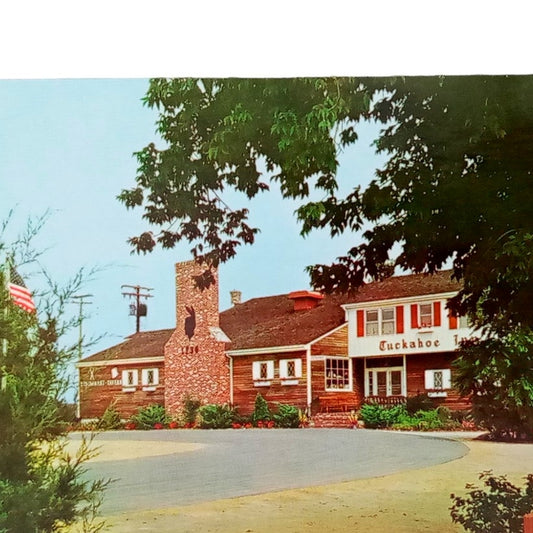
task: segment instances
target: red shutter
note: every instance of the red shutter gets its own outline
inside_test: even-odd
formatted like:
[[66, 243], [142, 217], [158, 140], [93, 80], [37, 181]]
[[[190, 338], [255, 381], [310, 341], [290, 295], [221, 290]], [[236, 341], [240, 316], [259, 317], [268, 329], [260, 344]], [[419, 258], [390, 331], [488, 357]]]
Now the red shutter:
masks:
[[404, 331], [404, 307], [402, 306], [397, 306], [396, 309], [396, 333], [400, 334], [405, 332]]
[[418, 304], [411, 304], [411, 328], [416, 330], [419, 326], [418, 321]]
[[434, 323], [433, 325], [437, 327], [442, 325], [441, 324], [441, 302], [437, 301], [433, 303], [433, 319]]
[[364, 310], [357, 310], [357, 336], [359, 337], [363, 337], [365, 332], [364, 315]]
[[457, 329], [458, 325], [458, 320], [456, 315], [450, 310], [448, 315], [449, 321], [449, 329]]

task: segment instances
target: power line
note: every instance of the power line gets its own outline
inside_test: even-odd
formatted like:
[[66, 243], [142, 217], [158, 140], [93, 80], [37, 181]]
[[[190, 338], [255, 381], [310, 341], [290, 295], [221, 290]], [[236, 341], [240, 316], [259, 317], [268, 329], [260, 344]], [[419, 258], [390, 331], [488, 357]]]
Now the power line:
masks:
[[140, 332], [140, 316], [146, 316], [147, 312], [147, 307], [145, 303], [141, 303], [141, 298], [147, 298], [154, 297], [150, 294], [146, 293], [141, 293], [141, 291], [152, 291], [152, 288], [145, 287], [138, 285], [122, 285], [121, 288], [129, 288], [134, 290], [134, 292], [122, 292], [122, 296], [127, 296], [131, 298], [135, 298], [135, 304], [130, 305], [130, 314], [135, 315], [136, 317], [136, 333]]

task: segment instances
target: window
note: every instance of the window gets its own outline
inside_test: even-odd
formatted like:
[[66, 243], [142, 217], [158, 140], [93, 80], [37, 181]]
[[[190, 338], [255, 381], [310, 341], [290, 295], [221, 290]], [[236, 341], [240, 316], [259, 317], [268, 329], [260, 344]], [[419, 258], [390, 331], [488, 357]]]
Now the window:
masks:
[[124, 392], [134, 392], [138, 384], [138, 370], [122, 370], [122, 386]]
[[378, 310], [366, 310], [366, 335], [370, 336], [379, 335], [379, 315]]
[[403, 391], [403, 368], [396, 368], [372, 368], [366, 370], [365, 391], [365, 396], [377, 396], [381, 397], [396, 396], [400, 396], [405, 395]]
[[274, 376], [274, 361], [254, 361], [252, 364], [252, 371], [254, 383], [255, 386], [269, 386]]
[[371, 310], [366, 310], [366, 336], [374, 336], [382, 334], [387, 335], [395, 333], [395, 311], [394, 307]]
[[431, 327], [433, 324], [433, 307], [431, 303], [427, 304], [419, 304], [419, 310], [420, 322], [419, 327], [423, 328], [424, 327]]
[[470, 328], [471, 326], [470, 322], [467, 316], [464, 315], [459, 317], [459, 328]]
[[447, 396], [446, 390], [451, 388], [451, 369], [437, 369], [435, 370], [425, 370], [425, 389], [431, 391], [427, 394], [431, 397], [443, 397]]
[[349, 359], [339, 359], [327, 358], [325, 361], [325, 386], [326, 390], [345, 390], [349, 391], [352, 389], [351, 376], [351, 367]]
[[382, 320], [382, 334], [386, 335], [395, 333], [395, 319], [394, 308], [390, 307], [391, 308], [386, 308], [381, 310]]
[[155, 390], [155, 388], [159, 383], [159, 369], [155, 368], [151, 369], [142, 369], [142, 380], [143, 390]]
[[283, 384], [298, 384], [298, 378], [301, 378], [302, 374], [302, 360], [298, 358], [299, 359], [283, 359], [279, 361], [279, 376]]

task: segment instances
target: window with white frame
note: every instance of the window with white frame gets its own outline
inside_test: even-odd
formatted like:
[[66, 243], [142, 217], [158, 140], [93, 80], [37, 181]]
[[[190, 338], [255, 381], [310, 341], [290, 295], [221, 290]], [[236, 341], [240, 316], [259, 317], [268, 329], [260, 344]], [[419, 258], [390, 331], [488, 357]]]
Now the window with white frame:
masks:
[[465, 315], [463, 315], [459, 317], [459, 328], [470, 328], [471, 326], [469, 318]]
[[403, 389], [403, 381], [404, 369], [401, 367], [394, 367], [388, 368], [385, 367], [381, 368], [368, 368], [365, 372], [365, 396], [389, 397], [390, 396], [405, 396], [405, 392]]
[[421, 328], [427, 327], [431, 327], [433, 324], [433, 305], [430, 303], [426, 304], [419, 304], [419, 324]]
[[300, 378], [302, 375], [302, 360], [299, 358], [295, 359], [283, 359], [279, 361], [279, 375], [280, 379], [284, 380], [285, 379], [292, 380]]
[[325, 358], [325, 386], [326, 390], [345, 390], [350, 391], [352, 388], [352, 381], [350, 360], [346, 358]]
[[451, 388], [451, 369], [433, 369], [431, 370], [425, 370], [425, 388], [428, 390], [435, 390], [440, 391], [446, 390]]
[[394, 334], [396, 328], [395, 315], [395, 311], [394, 307], [389, 307], [387, 308], [366, 310], [366, 336], [374, 336], [382, 334], [385, 335]]
[[138, 370], [122, 370], [122, 386], [124, 391], [134, 391], [138, 384]]
[[366, 336], [372, 336], [379, 335], [379, 313], [377, 309], [373, 310], [366, 310], [366, 323], [365, 325], [366, 329]]
[[270, 360], [271, 361], [254, 361], [252, 364], [252, 370], [254, 385], [258, 386], [263, 385], [263, 386], [270, 385], [271, 380], [274, 378], [274, 361]]
[[143, 387], [144, 388], [157, 386], [159, 383], [159, 368], [150, 368], [148, 369], [143, 369], [141, 378]]

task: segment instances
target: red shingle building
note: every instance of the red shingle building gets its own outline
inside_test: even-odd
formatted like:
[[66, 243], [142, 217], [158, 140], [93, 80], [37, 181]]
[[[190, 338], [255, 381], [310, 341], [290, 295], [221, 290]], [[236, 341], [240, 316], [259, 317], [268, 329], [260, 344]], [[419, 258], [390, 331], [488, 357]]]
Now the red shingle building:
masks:
[[446, 303], [460, 288], [447, 271], [430, 276], [412, 275], [393, 277], [381, 282], [370, 283], [352, 295], [323, 295], [310, 291], [299, 291], [284, 295], [265, 297], [236, 303], [228, 310], [218, 313], [218, 280], [206, 291], [198, 291], [192, 279], [199, 269], [193, 261], [176, 264], [176, 329], [135, 333], [122, 343], [90, 356], [79, 363], [81, 418], [98, 418], [111, 403], [125, 419], [139, 407], [153, 403], [163, 403], [170, 413], [179, 412], [186, 394], [208, 403], [231, 403], [243, 414], [251, 413], [258, 391], [272, 404], [279, 402], [295, 405], [313, 414], [326, 411], [347, 411], [358, 408], [366, 399], [383, 403], [395, 403], [415, 394], [426, 393], [435, 398], [435, 403], [461, 409], [467, 405], [451, 387], [451, 363], [454, 351], [461, 338], [472, 334], [464, 320], [448, 315]]

